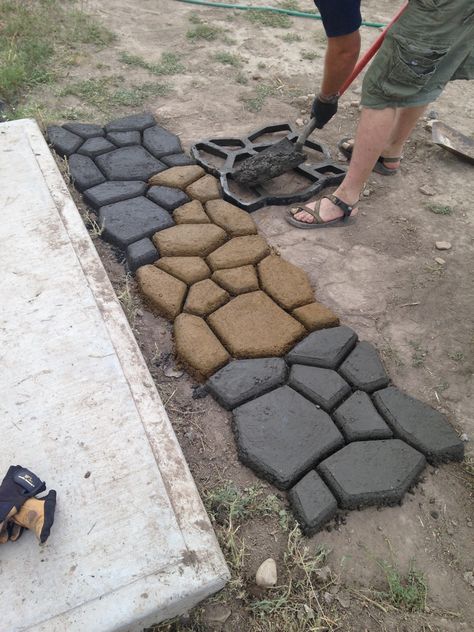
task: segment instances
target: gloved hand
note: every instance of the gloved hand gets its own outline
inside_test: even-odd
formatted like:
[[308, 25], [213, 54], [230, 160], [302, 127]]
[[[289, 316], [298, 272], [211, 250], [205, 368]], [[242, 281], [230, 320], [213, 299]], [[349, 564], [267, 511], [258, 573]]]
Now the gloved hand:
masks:
[[311, 117], [316, 119], [316, 129], [322, 129], [327, 124], [336, 113], [338, 109], [338, 96], [337, 94], [327, 98], [319, 95], [314, 99], [311, 112]]
[[56, 502], [56, 491], [51, 489], [45, 497], [39, 499], [35, 498], [28, 499], [17, 513], [11, 518], [9, 536], [11, 541], [16, 541], [21, 535], [24, 528], [26, 528], [34, 531], [40, 543], [43, 544], [49, 536], [51, 527], [54, 521], [54, 517]]
[[4, 542], [8, 537], [7, 524], [9, 519], [13, 517], [20, 509], [24, 505], [25, 501], [46, 489], [45, 483], [29, 470], [18, 465], [9, 468], [0, 486], [0, 543]]

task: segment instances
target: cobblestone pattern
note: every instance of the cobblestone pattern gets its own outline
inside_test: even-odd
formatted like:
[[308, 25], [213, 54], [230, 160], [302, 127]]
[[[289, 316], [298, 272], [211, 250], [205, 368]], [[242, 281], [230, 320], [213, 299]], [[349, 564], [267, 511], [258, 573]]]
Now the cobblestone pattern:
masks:
[[[129, 270], [136, 273], [138, 285], [147, 303], [156, 312], [173, 322], [177, 357], [192, 375], [201, 381], [207, 379], [206, 388], [224, 408], [232, 410], [239, 458], [262, 477], [289, 493], [289, 500], [304, 531], [309, 535], [321, 529], [341, 509], [397, 503], [416, 482], [426, 463], [463, 459], [463, 444], [442, 414], [392, 387], [376, 349], [348, 327], [339, 325], [338, 316], [315, 299], [313, 290], [304, 272], [273, 253], [248, 213], [223, 199], [219, 181], [185, 154], [178, 137], [161, 127], [147, 112], [113, 121], [104, 126], [75, 123], [48, 128], [49, 141], [57, 152], [68, 159], [72, 180], [98, 219], [102, 238], [122, 250]], [[233, 148], [243, 156], [249, 143], [257, 150], [258, 132]], [[218, 141], [210, 141], [216, 153], [223, 150]]]

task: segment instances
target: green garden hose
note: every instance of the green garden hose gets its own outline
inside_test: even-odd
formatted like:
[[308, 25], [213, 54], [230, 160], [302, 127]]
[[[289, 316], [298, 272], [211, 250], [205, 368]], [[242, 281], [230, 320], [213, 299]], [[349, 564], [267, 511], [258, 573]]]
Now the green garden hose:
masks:
[[[227, 9], [260, 11], [264, 11], [285, 14], [290, 16], [320, 20], [322, 19], [320, 14], [297, 11], [288, 9], [265, 6], [254, 6], [215, 2], [210, 2], [206, 0], [178, 0], [176, 1], [195, 5], [210, 6], [208, 7]], [[367, 22], [363, 21], [362, 25], [367, 27], [378, 28], [386, 26], [385, 24], [381, 23]]]

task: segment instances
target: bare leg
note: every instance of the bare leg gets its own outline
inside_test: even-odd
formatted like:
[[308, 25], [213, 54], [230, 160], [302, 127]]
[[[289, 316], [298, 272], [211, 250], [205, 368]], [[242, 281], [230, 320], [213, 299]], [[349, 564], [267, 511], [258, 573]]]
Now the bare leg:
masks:
[[328, 97], [336, 94], [352, 71], [357, 61], [360, 50], [360, 34], [358, 30], [347, 35], [328, 38], [324, 68], [324, 73], [320, 91], [321, 95]]
[[[345, 178], [334, 194], [347, 203], [353, 205], [357, 203], [363, 187], [369, 176], [377, 160], [381, 154], [391, 157], [400, 156], [405, 142], [415, 125], [418, 119], [423, 113], [426, 106], [398, 109], [389, 108], [378, 110], [363, 108], [356, 135], [354, 148], [348, 172]], [[320, 202], [319, 213], [322, 221], [328, 221], [342, 216], [342, 211], [328, 200], [324, 199]], [[302, 211], [295, 215], [296, 220], [311, 223], [315, 220], [310, 214]], [[316, 202], [306, 205], [314, 210]]]

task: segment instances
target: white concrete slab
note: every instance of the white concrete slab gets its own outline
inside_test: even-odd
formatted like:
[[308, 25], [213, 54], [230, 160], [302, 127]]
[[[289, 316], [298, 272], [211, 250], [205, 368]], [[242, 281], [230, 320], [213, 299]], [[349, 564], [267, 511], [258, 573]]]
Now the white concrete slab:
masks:
[[58, 494], [57, 516], [49, 541], [41, 548], [31, 533], [0, 548], [0, 627], [7, 632], [81, 632], [134, 631], [185, 611], [205, 597], [223, 587], [229, 573], [168, 418], [133, 335], [73, 201], [36, 123], [32, 119], [0, 124], [0, 458], [0, 476], [12, 464], [23, 464], [39, 474]]

